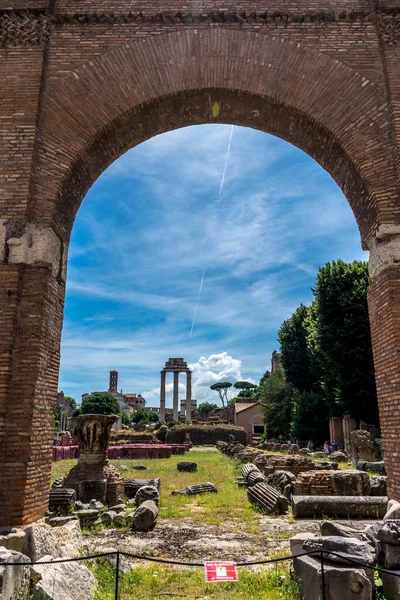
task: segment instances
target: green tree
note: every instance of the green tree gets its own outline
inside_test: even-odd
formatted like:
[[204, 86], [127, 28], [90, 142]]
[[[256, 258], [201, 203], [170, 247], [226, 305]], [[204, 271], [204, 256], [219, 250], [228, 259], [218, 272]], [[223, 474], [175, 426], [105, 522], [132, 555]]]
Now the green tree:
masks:
[[77, 409], [77, 405], [76, 401], [73, 397], [67, 396], [65, 396], [65, 400], [67, 400], [70, 406], [70, 409], [72, 413]]
[[264, 421], [267, 438], [277, 438], [286, 439], [290, 436], [293, 404], [293, 387], [285, 378], [284, 371], [280, 370], [266, 378], [259, 389], [259, 396], [261, 403], [264, 407]]
[[278, 333], [278, 337], [280, 344], [282, 365], [285, 372], [286, 380], [292, 384], [299, 391], [315, 389], [318, 388], [319, 383], [316, 372], [316, 366], [312, 364], [312, 354], [308, 345], [307, 340], [308, 335], [307, 324], [310, 308], [302, 304], [296, 310], [291, 317], [283, 322]]
[[227, 395], [228, 389], [232, 387], [232, 383], [228, 382], [220, 382], [213, 384], [210, 386], [210, 390], [217, 391], [223, 406], [225, 406], [225, 405], [228, 401]]
[[151, 411], [147, 411], [144, 407], [139, 409], [135, 410], [131, 418], [131, 422], [138, 423], [142, 422], [145, 423], [156, 422], [160, 419], [159, 418], [158, 414]]
[[294, 401], [292, 428], [292, 434], [294, 439], [304, 440], [312, 440], [316, 445], [320, 445], [328, 438], [329, 432], [329, 405], [327, 399], [320, 393], [309, 391], [303, 391], [296, 394]]
[[236, 389], [239, 390], [239, 396], [242, 397], [251, 398], [254, 394], [254, 393], [258, 386], [254, 384], [247, 381], [238, 381], [232, 386]]
[[81, 408], [82, 414], [101, 414], [108, 415], [113, 414], [120, 415], [120, 407], [118, 401], [111, 394], [105, 393], [100, 393], [98, 394], [93, 394], [85, 398], [82, 402]]
[[358, 260], [346, 265], [341, 259], [327, 264], [319, 269], [314, 290], [315, 300], [313, 311], [313, 318], [309, 326], [310, 346], [322, 366], [321, 378], [322, 388], [330, 404], [332, 414], [350, 414], [356, 418], [375, 424], [379, 422], [373, 360], [367, 302], [367, 294], [370, 281], [367, 263]]
[[199, 414], [204, 418], [214, 410], [219, 407], [215, 404], [210, 403], [208, 402], [204, 402], [200, 404], [199, 404], [197, 408]]

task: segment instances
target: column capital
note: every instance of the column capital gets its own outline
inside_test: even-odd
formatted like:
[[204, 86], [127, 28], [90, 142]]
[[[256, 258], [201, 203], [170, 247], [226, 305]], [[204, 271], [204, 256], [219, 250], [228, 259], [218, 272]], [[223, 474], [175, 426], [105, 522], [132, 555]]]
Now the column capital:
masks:
[[394, 224], [382, 224], [377, 228], [375, 235], [370, 238], [368, 242], [368, 248], [370, 252], [369, 263], [369, 273], [372, 279], [386, 269], [395, 266], [400, 266], [400, 225]]

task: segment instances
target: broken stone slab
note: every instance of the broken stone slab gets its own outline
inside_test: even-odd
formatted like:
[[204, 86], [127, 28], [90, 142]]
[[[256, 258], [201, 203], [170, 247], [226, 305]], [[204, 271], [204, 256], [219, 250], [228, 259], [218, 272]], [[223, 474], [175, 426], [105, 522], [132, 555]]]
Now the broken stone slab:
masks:
[[88, 528], [92, 526], [99, 517], [99, 511], [95, 509], [89, 509], [85, 510], [77, 511], [77, 515], [79, 519], [81, 527], [84, 528]]
[[321, 534], [323, 536], [336, 536], [348, 538], [353, 538], [362, 539], [363, 533], [353, 528], [346, 526], [342, 524], [327, 520], [324, 520], [319, 523]]
[[348, 458], [346, 454], [342, 451], [333, 451], [329, 456], [330, 460], [338, 463], [339, 462], [347, 462]]
[[291, 556], [298, 556], [299, 554], [303, 554], [306, 552], [303, 548], [303, 543], [307, 540], [311, 538], [315, 538], [315, 533], [306, 532], [302, 533], [295, 534], [289, 541], [290, 545]]
[[55, 527], [59, 527], [65, 525], [69, 522], [73, 521], [77, 521], [77, 517], [72, 515], [68, 516], [60, 517], [55, 517], [51, 518], [48, 522], [50, 526]]
[[17, 566], [7, 566], [3, 563], [30, 563], [29, 557], [19, 552], [0, 546], [0, 596], [1, 600], [16, 600], [29, 597], [30, 575], [30, 566], [19, 565]]
[[147, 531], [153, 527], [155, 523], [158, 516], [158, 508], [155, 502], [149, 500], [144, 502], [138, 507], [133, 515], [133, 524], [135, 528], [140, 531]]
[[10, 528], [3, 530], [0, 534], [0, 546], [9, 550], [22, 553], [24, 549], [26, 535], [24, 530], [18, 529]]
[[384, 521], [391, 520], [399, 520], [400, 518], [400, 502], [397, 501], [393, 499], [388, 502], [387, 506], [387, 510], [383, 518]]
[[34, 587], [32, 596], [32, 600], [91, 600], [96, 589], [97, 583], [95, 578], [88, 568], [80, 563], [69, 562], [63, 563], [52, 562], [51, 564], [41, 564], [42, 562], [53, 561], [52, 556], [44, 556], [42, 559], [31, 567], [31, 575], [33, 579], [39, 577], [39, 581]]
[[136, 506], [139, 506], [143, 502], [147, 500], [153, 500], [158, 506], [159, 498], [159, 493], [158, 489], [154, 486], [144, 486], [139, 489], [135, 496], [134, 501]]
[[295, 557], [293, 563], [294, 571], [299, 580], [300, 589], [303, 600], [322, 600], [323, 597], [327, 600], [354, 600], [355, 596], [359, 600], [372, 600], [373, 596], [373, 584], [367, 572], [369, 570], [358, 567], [352, 567], [340, 565], [334, 565], [324, 562], [324, 571], [325, 595], [323, 595], [322, 585], [321, 562], [317, 559], [310, 556]]
[[386, 600], [399, 600], [400, 596], [400, 571], [393, 570], [392, 573], [380, 573], [383, 585], [383, 589], [384, 595]]
[[218, 491], [214, 484], [209, 482], [202, 484], [195, 484], [183, 489], [179, 490], [173, 490], [170, 495], [197, 495], [205, 493], [217, 493]]
[[95, 499], [92, 499], [89, 504], [89, 509], [95, 509], [99, 511], [101, 511], [105, 509], [105, 507], [103, 503]]
[[396, 545], [400, 545], [400, 520], [393, 520], [391, 521], [386, 521], [382, 524], [376, 525], [374, 532], [376, 539], [382, 542], [389, 544]]
[[374, 476], [370, 478], [370, 496], [387, 496], [387, 476]]
[[268, 477], [270, 483], [271, 482], [283, 493], [288, 484], [291, 486], [296, 479], [295, 475], [289, 471], [282, 470], [278, 470]]
[[101, 517], [102, 523], [108, 527], [112, 525], [114, 519], [117, 515], [118, 514], [114, 511], [107, 511], [103, 512]]
[[109, 507], [108, 511], [113, 511], [117, 513], [125, 511], [126, 505], [122, 503]]
[[83, 542], [82, 532], [78, 520], [67, 522], [65, 525], [54, 528], [49, 525], [44, 523], [40, 523], [29, 526], [25, 530], [26, 535], [24, 548], [24, 552], [34, 563], [46, 555], [50, 555], [54, 558], [67, 557], [73, 557], [79, 555]]
[[370, 566], [374, 565], [374, 559], [367, 543], [354, 538], [347, 538], [339, 536], [323, 536], [306, 539], [303, 544], [303, 548], [304, 552], [309, 552], [323, 550], [325, 560], [343, 565], [351, 565], [351, 560]]
[[89, 508], [89, 504], [85, 504], [79, 500], [76, 500], [74, 508], [77, 510], [84, 510]]
[[382, 542], [378, 542], [376, 546], [376, 553], [379, 558], [380, 563], [384, 565], [382, 566], [387, 569], [393, 569], [395, 570], [400, 569], [400, 546], [396, 545], [389, 544]]
[[62, 516], [71, 514], [77, 499], [76, 491], [74, 489], [59, 487], [57, 487], [50, 490], [49, 495], [49, 510], [56, 513], [56, 515]]
[[177, 465], [177, 470], [180, 472], [196, 472], [198, 468], [197, 463], [193, 462], [189, 462], [188, 461], [184, 462], [178, 462]]
[[132, 467], [133, 470], [137, 470], [139, 471], [143, 470], [147, 470], [147, 467], [144, 465], [136, 465]]
[[355, 464], [356, 468], [362, 471], [377, 473], [381, 475], [386, 475], [386, 472], [385, 465], [383, 461], [359, 461]]
[[341, 470], [332, 474], [333, 495], [338, 496], [370, 496], [370, 481], [368, 473], [359, 471], [349, 470]]
[[247, 496], [249, 501], [263, 510], [268, 513], [284, 514], [288, 508], [288, 501], [285, 497], [272, 487], [265, 483], [258, 483], [247, 489]]
[[314, 517], [359, 518], [372, 518], [379, 519], [383, 517], [386, 511], [387, 502], [387, 498], [383, 497], [376, 497], [368, 496], [364, 497], [358, 496], [315, 496], [293, 495], [291, 500], [293, 515], [296, 518]]
[[159, 478], [155, 479], [146, 479], [124, 480], [124, 493], [127, 498], [134, 498], [138, 490], [141, 487], [149, 485], [155, 486], [160, 491], [160, 479]]
[[337, 462], [336, 462], [316, 461], [314, 466], [315, 470], [337, 470], [338, 466]]

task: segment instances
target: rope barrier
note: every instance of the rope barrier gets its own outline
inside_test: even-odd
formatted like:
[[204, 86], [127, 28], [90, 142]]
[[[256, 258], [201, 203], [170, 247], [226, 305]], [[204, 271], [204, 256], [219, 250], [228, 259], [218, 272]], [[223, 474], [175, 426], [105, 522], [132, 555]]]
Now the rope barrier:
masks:
[[[168, 564], [189, 567], [204, 567], [204, 562], [186, 562], [170, 559], [166, 559], [121, 551], [116, 551], [108, 552], [71, 558], [60, 558], [49, 561], [25, 562], [12, 562], [14, 563], [1, 562], [0, 566], [20, 566], [47, 565], [92, 560], [109, 556], [117, 556], [117, 564], [119, 567], [119, 557], [122, 556], [150, 562], [154, 562], [162, 564]], [[376, 566], [363, 563], [349, 557], [345, 557], [339, 552], [330, 551], [321, 549], [316, 549], [311, 551], [277, 558], [262, 560], [235, 563], [237, 567], [243, 567], [277, 563], [287, 561], [306, 556], [320, 556], [325, 562], [330, 559], [325, 556], [328, 555], [335, 556], [352, 565], [391, 575], [396, 577], [400, 577], [400, 571], [396, 572], [391, 570]]]

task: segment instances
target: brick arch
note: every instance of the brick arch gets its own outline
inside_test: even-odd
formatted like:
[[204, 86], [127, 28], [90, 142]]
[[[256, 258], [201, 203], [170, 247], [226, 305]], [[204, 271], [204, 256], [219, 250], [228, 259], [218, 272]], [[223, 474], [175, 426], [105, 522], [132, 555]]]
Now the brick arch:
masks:
[[[88, 188], [103, 170], [126, 150], [156, 134], [195, 123], [222, 122], [249, 126], [275, 134], [305, 150], [327, 170], [342, 188], [355, 214], [364, 244], [379, 220], [391, 222], [397, 218], [391, 196], [396, 196], [386, 111], [382, 109], [382, 89], [340, 61], [307, 46], [271, 34], [260, 36], [252, 32], [217, 28], [197, 30], [191, 29], [150, 37], [109, 50], [51, 86], [46, 97], [46, 112], [43, 117], [41, 166], [38, 170], [37, 197], [41, 199], [33, 209], [42, 212], [43, 201], [52, 209], [51, 219], [59, 236], [68, 239], [76, 212]], [[378, 206], [377, 201], [383, 182], [390, 212]], [[211, 106], [213, 102], [219, 102], [221, 109], [218, 117], [212, 117]]]

